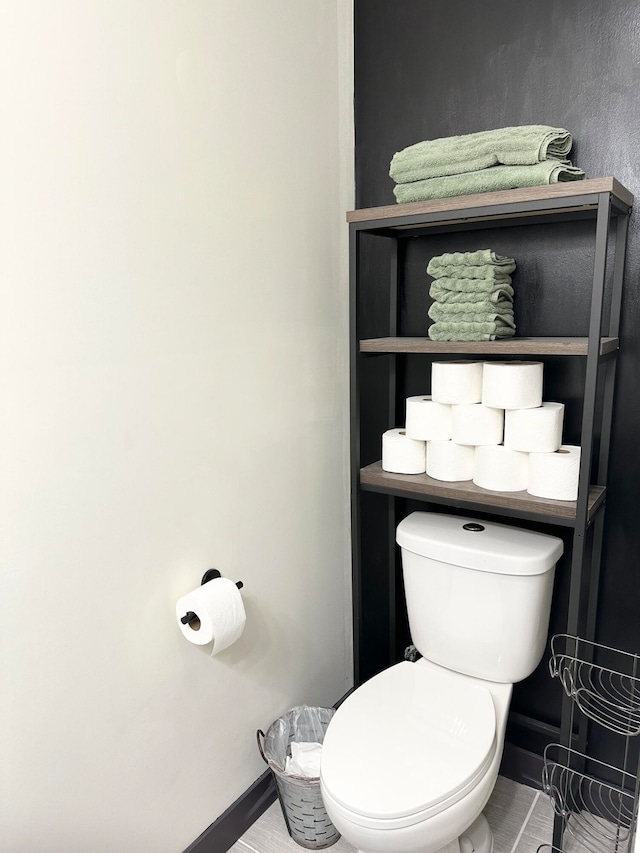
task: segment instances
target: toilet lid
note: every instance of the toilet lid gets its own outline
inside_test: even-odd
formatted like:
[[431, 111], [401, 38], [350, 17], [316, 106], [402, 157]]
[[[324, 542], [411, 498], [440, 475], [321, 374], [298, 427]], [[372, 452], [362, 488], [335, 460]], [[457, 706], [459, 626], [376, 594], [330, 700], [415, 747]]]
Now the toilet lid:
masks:
[[323, 745], [321, 771], [322, 783], [330, 796], [351, 812], [364, 817], [390, 819], [414, 815], [451, 798], [483, 776], [491, 762], [495, 751], [496, 722], [494, 704], [489, 690], [454, 673], [429, 668], [418, 663], [403, 662], [387, 669], [354, 691], [340, 707], [329, 725]]

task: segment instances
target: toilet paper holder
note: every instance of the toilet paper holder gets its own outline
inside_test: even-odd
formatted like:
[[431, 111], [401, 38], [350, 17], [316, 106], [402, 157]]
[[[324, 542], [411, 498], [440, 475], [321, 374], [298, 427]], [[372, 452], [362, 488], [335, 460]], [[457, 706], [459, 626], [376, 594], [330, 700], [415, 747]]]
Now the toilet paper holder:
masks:
[[[219, 570], [215, 569], [209, 569], [204, 574], [201, 581], [201, 585], [203, 585], [222, 576]], [[187, 624], [198, 619], [196, 613], [192, 611], [188, 611], [180, 620], [182, 624]], [[243, 581], [237, 581], [236, 585], [238, 589], [243, 589]]]

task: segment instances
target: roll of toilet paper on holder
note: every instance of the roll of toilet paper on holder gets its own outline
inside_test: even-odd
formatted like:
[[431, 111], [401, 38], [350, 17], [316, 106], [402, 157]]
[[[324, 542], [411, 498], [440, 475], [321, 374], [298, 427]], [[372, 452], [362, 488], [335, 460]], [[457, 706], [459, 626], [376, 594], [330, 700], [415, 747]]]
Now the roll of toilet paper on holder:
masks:
[[[176, 604], [176, 617], [178, 625], [184, 637], [193, 644], [203, 646], [213, 643], [210, 655], [214, 656], [237, 641], [243, 632], [246, 620], [246, 615], [241, 594], [235, 583], [227, 578], [220, 577], [209, 581], [179, 599]], [[194, 613], [196, 618], [184, 625], [180, 620], [189, 612]]]
[[536, 408], [542, 404], [543, 381], [543, 362], [509, 361], [511, 362], [485, 362], [483, 369], [482, 403], [488, 407], [507, 409]]

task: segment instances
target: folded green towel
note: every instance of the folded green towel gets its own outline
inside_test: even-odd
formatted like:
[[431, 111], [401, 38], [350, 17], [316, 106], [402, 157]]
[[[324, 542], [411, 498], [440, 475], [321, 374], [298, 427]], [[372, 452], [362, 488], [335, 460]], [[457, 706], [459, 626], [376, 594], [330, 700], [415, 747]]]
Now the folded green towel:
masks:
[[444, 324], [468, 324], [473, 325], [487, 323], [498, 323], [502, 326], [509, 327], [515, 329], [515, 323], [512, 311], [510, 315], [485, 312], [486, 313], [477, 313], [454, 315], [437, 316], [430, 313], [429, 316], [433, 319], [435, 323]]
[[496, 323], [505, 328], [510, 327], [515, 331], [516, 326], [512, 313], [511, 317], [504, 314], [461, 314], [456, 317], [431, 317], [441, 328], [443, 324], [464, 324], [475, 327], [484, 323]]
[[[452, 266], [467, 270], [469, 267], [471, 273], [470, 277], [475, 277], [473, 273], [474, 268], [479, 267], [495, 268], [496, 274], [503, 274], [511, 272], [516, 268], [514, 259], [500, 255], [490, 249], [483, 249], [472, 252], [461, 252], [447, 253], [431, 258], [427, 267], [427, 272], [435, 278], [449, 273], [441, 273], [442, 269]], [[478, 275], [477, 277], [484, 277], [486, 275]], [[514, 269], [505, 269], [510, 266]]]
[[397, 184], [394, 189], [394, 194], [398, 203], [406, 203], [510, 189], [550, 184], [566, 181], [581, 180], [585, 178], [585, 174], [582, 170], [567, 163], [562, 163], [556, 160], [546, 160], [534, 165], [512, 166], [503, 165], [477, 171], [407, 183]]
[[509, 285], [502, 284], [498, 286], [494, 290], [473, 292], [449, 289], [441, 283], [451, 281], [446, 279], [434, 281], [431, 285], [429, 292], [430, 296], [442, 304], [451, 304], [462, 303], [464, 304], [486, 302], [491, 303], [496, 303], [507, 300], [512, 302], [514, 294], [514, 289]]
[[[513, 288], [508, 284], [509, 278], [505, 281], [501, 280], [474, 278], [438, 278], [432, 283], [431, 288], [438, 284], [438, 291], [444, 290], [462, 293], [491, 293], [497, 290], [503, 289], [505, 290], [509, 289], [513, 292]], [[429, 291], [433, 298], [439, 298], [431, 290]]]
[[515, 335], [515, 328], [501, 323], [497, 320], [491, 322], [474, 322], [470, 323], [460, 322], [436, 322], [428, 328], [428, 335], [432, 340], [441, 341], [480, 341], [495, 340], [499, 338], [511, 337]]
[[511, 285], [511, 274], [507, 270], [514, 271], [515, 263], [511, 267], [507, 267], [503, 269], [487, 266], [474, 266], [450, 265], [440, 268], [435, 272], [429, 273], [436, 281], [447, 280], [481, 280], [492, 281], [497, 285], [504, 284]]
[[397, 184], [476, 171], [499, 165], [530, 165], [549, 159], [565, 159], [572, 147], [572, 137], [566, 130], [540, 125], [516, 126], [424, 141], [412, 145], [395, 154], [391, 161], [389, 174]]
[[495, 303], [487, 301], [472, 303], [445, 303], [435, 302], [428, 308], [428, 316], [435, 321], [461, 321], [465, 322], [482, 321], [493, 319], [499, 315], [505, 318], [506, 322], [514, 317], [513, 302], [508, 300]]

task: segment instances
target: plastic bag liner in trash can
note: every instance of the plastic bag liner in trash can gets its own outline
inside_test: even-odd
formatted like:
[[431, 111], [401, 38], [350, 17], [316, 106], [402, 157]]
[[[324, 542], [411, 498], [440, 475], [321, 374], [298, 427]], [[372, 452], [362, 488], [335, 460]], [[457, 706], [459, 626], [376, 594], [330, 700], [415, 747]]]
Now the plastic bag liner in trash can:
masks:
[[329, 708], [302, 706], [297, 706], [273, 722], [265, 735], [261, 730], [257, 731], [258, 747], [263, 758], [273, 772], [278, 795], [289, 834], [300, 846], [310, 849], [319, 849], [332, 846], [341, 836], [329, 819], [321, 796], [320, 779], [295, 776], [285, 772], [286, 760], [291, 754], [291, 743], [313, 742], [322, 744], [329, 723], [335, 711]]

